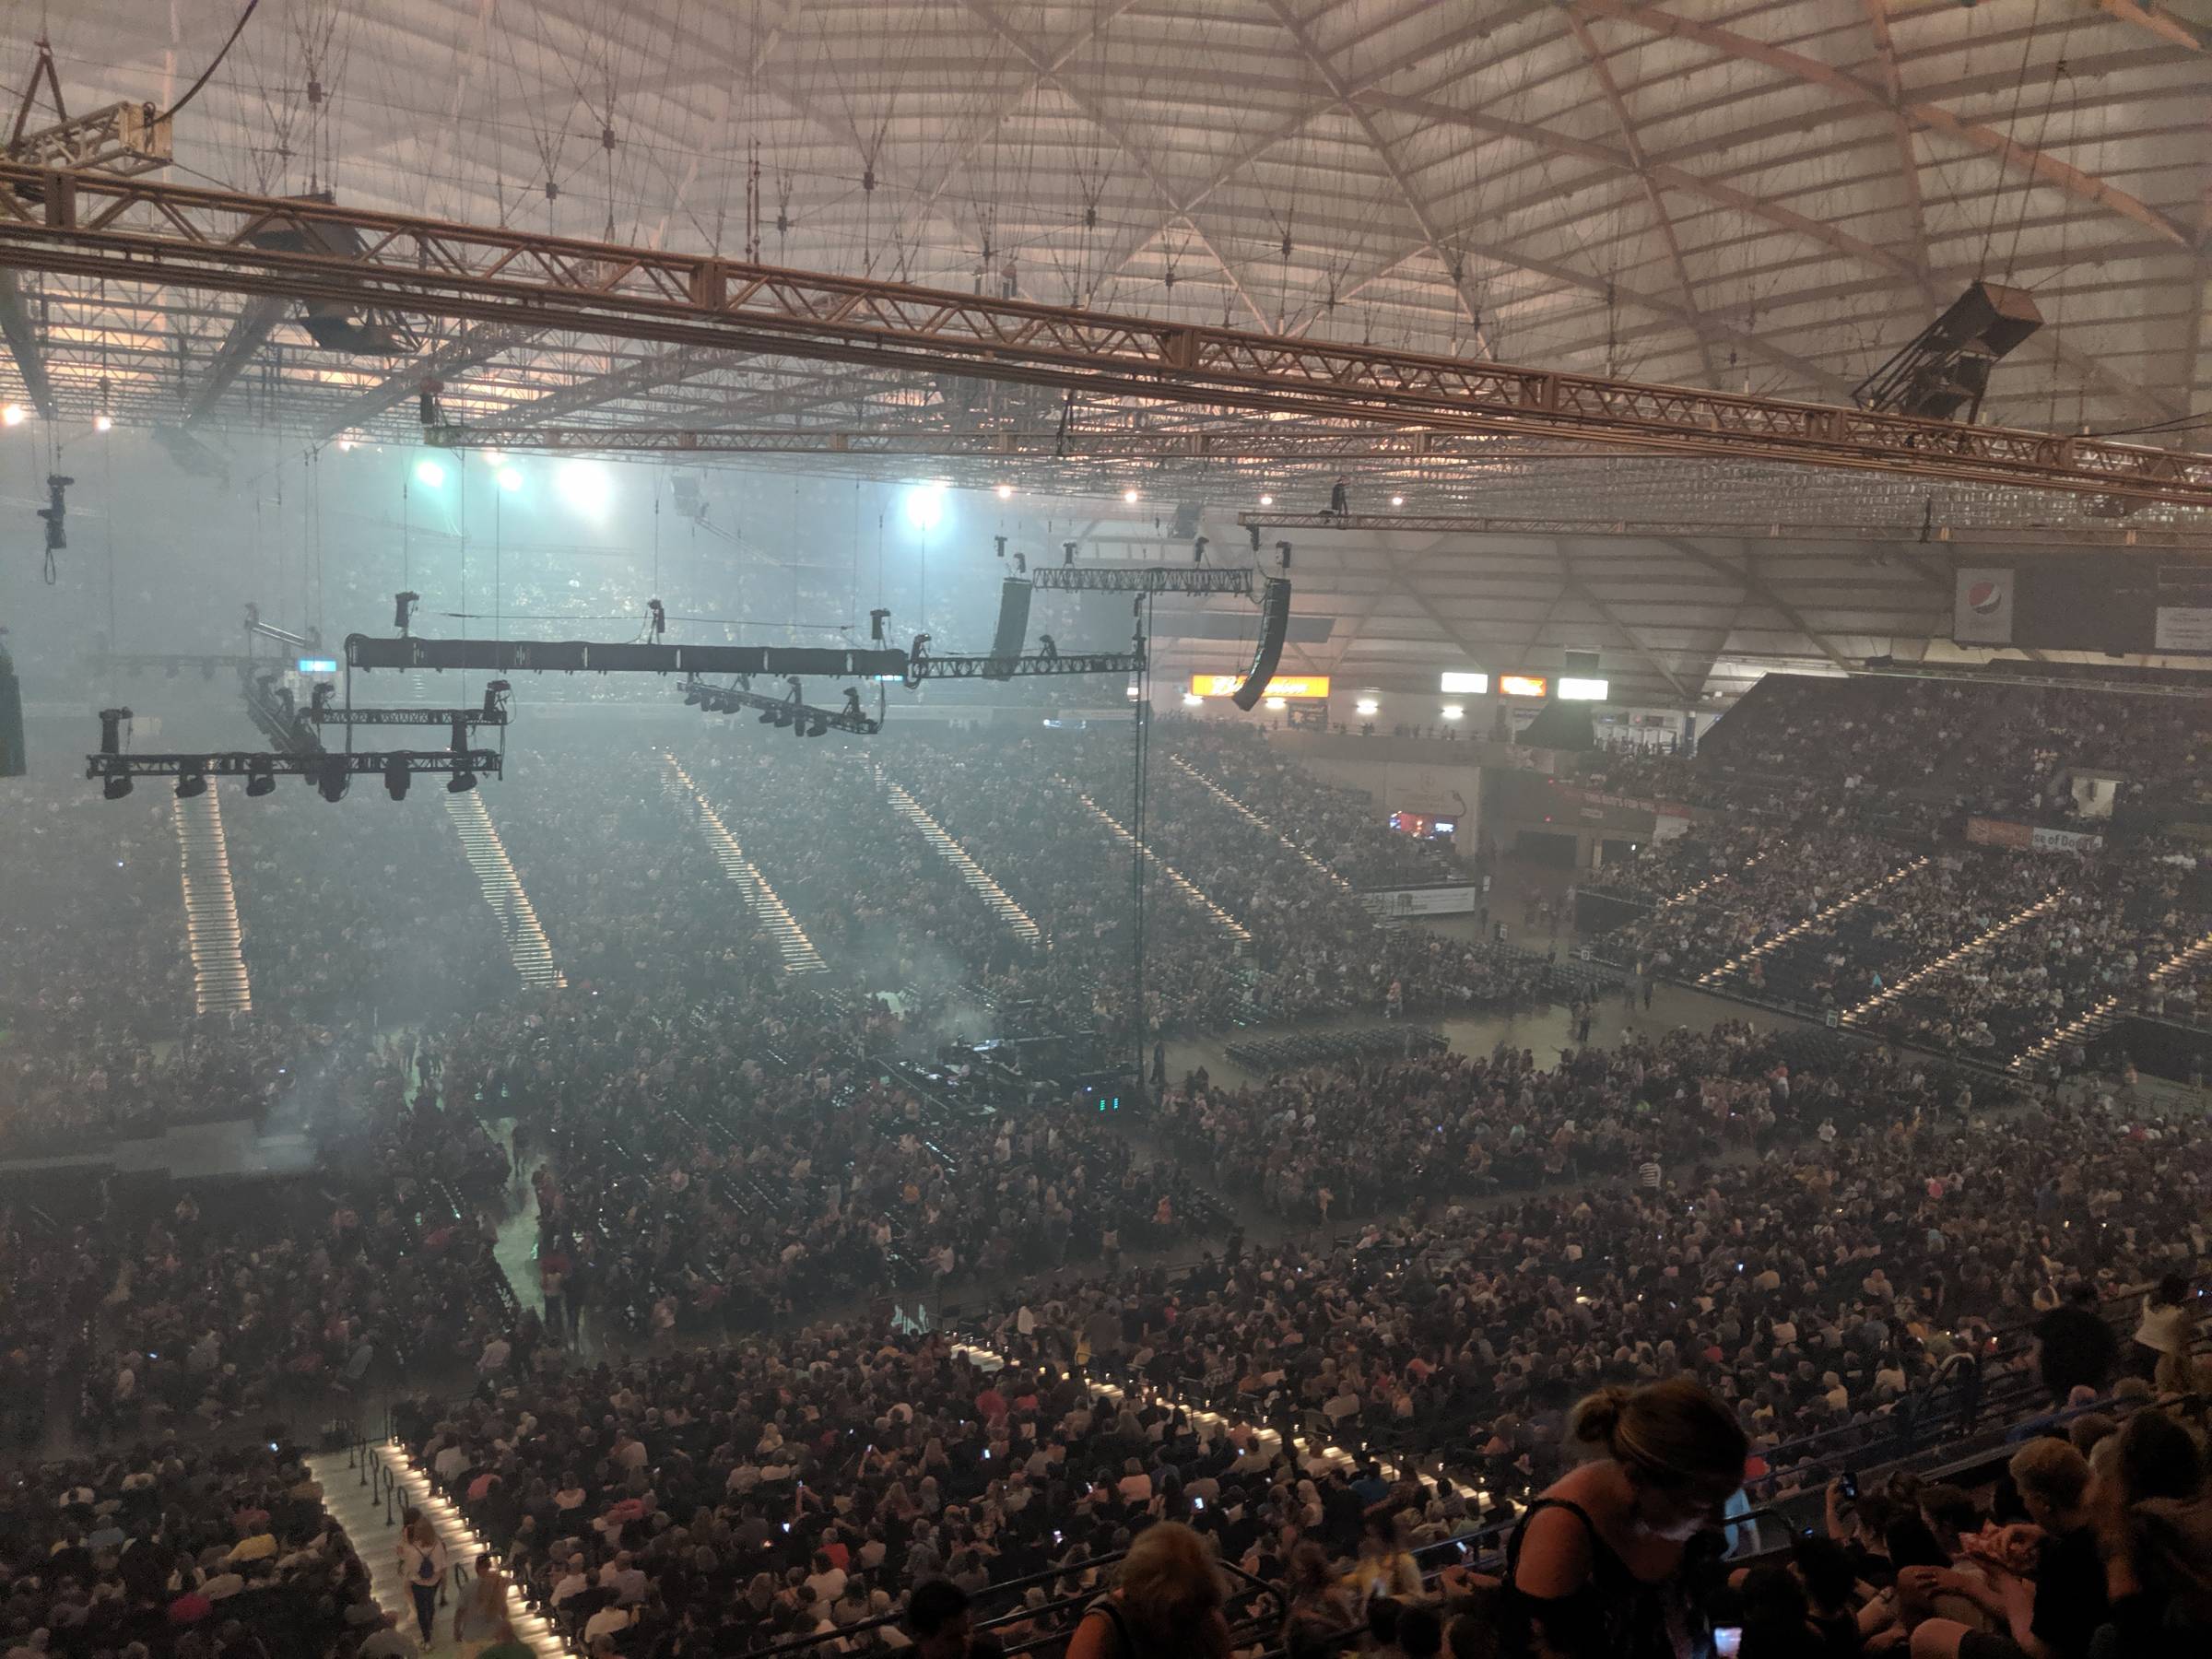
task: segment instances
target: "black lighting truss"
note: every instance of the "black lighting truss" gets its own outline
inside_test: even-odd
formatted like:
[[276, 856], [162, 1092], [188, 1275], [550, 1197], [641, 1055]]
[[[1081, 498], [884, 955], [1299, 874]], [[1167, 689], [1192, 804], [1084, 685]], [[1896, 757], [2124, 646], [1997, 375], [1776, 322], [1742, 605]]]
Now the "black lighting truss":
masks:
[[502, 758], [497, 750], [475, 749], [457, 752], [450, 750], [288, 754], [256, 751], [224, 751], [210, 753], [99, 753], [87, 756], [86, 778], [95, 780], [128, 777], [177, 777], [195, 773], [205, 776], [297, 775], [317, 776], [335, 766], [352, 775], [383, 774], [399, 764], [410, 774], [468, 773], [496, 777], [502, 775]]
[[927, 679], [1006, 678], [1010, 677], [1135, 674], [1144, 669], [1146, 659], [1142, 652], [1135, 653], [1032, 654], [1011, 657], [985, 655], [917, 655], [908, 672], [910, 684]]
[[1157, 566], [1040, 566], [1030, 571], [1030, 579], [1036, 588], [1047, 590], [1218, 594], [1240, 594], [1250, 598], [1254, 591], [1254, 574], [1251, 567]]
[[499, 673], [527, 672], [667, 673], [797, 676], [820, 678], [861, 679], [904, 675], [908, 666], [907, 653], [894, 649], [807, 648], [621, 642], [492, 641], [372, 637], [357, 633], [347, 636], [343, 651], [345, 664], [354, 669], [471, 670]]
[[383, 726], [488, 726], [505, 727], [510, 724], [508, 710], [408, 708], [337, 708], [319, 703], [311, 706], [310, 716], [316, 725]]
[[772, 716], [777, 726], [797, 725], [804, 735], [811, 724], [814, 735], [834, 729], [860, 735], [872, 735], [882, 730], [882, 718], [859, 712], [857, 693], [850, 693], [845, 706], [835, 711], [806, 704], [795, 695], [775, 697], [740, 686], [715, 686], [695, 677], [686, 681], [682, 688], [686, 706], [696, 706], [710, 713], [730, 714], [742, 710], [756, 710]]

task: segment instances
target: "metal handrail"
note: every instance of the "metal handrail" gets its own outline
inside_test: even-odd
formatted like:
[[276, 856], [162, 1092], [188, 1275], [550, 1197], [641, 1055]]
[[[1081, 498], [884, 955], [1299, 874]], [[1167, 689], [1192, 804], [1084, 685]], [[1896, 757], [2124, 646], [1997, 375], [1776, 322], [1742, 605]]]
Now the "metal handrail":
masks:
[[[764, 1658], [808, 1652], [867, 1631], [898, 1624], [906, 1615], [900, 1610], [772, 1644], [760, 1652]], [[991, 1598], [1122, 1563], [1129, 1553], [1124, 1550], [990, 1584], [978, 1596]], [[1054, 1598], [1037, 1607], [1023, 1603], [973, 1625], [976, 1631], [986, 1631], [1094, 1603], [1106, 1591], [1097, 1588]], [[1216, 1561], [1219, 1571], [1275, 1602], [1277, 1627], [1287, 1617], [1288, 1604], [1281, 1587], [1261, 1579], [1230, 1562]], [[1005, 1649], [1009, 1659], [1062, 1639], [1062, 1632], [1045, 1632]]]

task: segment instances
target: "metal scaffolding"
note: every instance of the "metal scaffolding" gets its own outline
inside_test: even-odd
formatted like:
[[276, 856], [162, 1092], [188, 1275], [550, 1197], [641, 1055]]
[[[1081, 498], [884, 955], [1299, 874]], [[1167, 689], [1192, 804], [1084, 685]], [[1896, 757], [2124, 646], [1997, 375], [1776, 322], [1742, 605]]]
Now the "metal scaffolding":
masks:
[[707, 255], [611, 244], [130, 178], [0, 164], [0, 265], [123, 284], [206, 288], [542, 330], [547, 329], [1064, 387], [1091, 394], [1393, 426], [1559, 438], [1677, 454], [1750, 459], [2202, 506], [2212, 505], [2212, 457], [2083, 437], [1978, 427], [1747, 395], [1516, 368], [1376, 347], [1165, 322], [830, 275], [788, 271]]

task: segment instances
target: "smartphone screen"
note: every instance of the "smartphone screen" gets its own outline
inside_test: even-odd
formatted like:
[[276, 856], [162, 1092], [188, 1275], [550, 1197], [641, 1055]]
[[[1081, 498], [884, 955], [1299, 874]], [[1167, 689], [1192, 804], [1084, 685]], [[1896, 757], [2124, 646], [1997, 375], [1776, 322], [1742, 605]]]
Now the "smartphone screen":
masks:
[[1742, 1630], [1740, 1627], [1720, 1627], [1715, 1631], [1715, 1643], [1714, 1652], [1717, 1659], [1736, 1659], [1740, 1652]]

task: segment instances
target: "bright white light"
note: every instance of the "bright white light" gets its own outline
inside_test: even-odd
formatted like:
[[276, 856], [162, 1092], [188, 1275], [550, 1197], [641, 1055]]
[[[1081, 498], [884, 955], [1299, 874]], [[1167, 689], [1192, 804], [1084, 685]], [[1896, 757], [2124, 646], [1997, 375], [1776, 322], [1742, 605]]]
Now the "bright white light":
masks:
[[561, 501], [574, 512], [594, 518], [604, 515], [608, 507], [611, 497], [611, 479], [606, 467], [598, 463], [583, 460], [571, 460], [563, 464], [556, 476], [556, 487]]
[[1204, 700], [1194, 693], [1185, 691], [1182, 700], [1184, 706], [1189, 707], [1200, 706]]
[[1135, 700], [1140, 698], [1140, 689], [1136, 685], [1133, 684], [1126, 688], [1126, 695], [1129, 700]]
[[434, 488], [441, 487], [445, 480], [444, 467], [435, 459], [424, 458], [417, 463], [414, 468], [414, 476], [417, 481], [428, 488]]
[[1379, 700], [1372, 698], [1362, 698], [1356, 700], [1356, 709], [1358, 713], [1367, 716], [1375, 715], [1379, 711]]
[[1281, 712], [1287, 708], [1287, 700], [1277, 697], [1271, 697], [1265, 700], [1265, 707], [1271, 711]]
[[1609, 684], [1606, 679], [1563, 677], [1557, 681], [1556, 693], [1563, 700], [1604, 701], [1608, 697]]
[[1489, 688], [1489, 676], [1486, 673], [1445, 671], [1441, 676], [1440, 689], [1445, 693], [1486, 695]]
[[924, 533], [935, 531], [942, 523], [945, 515], [946, 493], [944, 485], [932, 483], [917, 486], [908, 491], [904, 504], [905, 516], [911, 527]]
[[1441, 711], [1441, 718], [1447, 721], [1457, 721], [1464, 717], [1464, 708], [1459, 705], [1445, 705]]
[[1271, 494], [1264, 493], [1260, 498], [1260, 504], [1264, 507], [1271, 507], [1274, 503], [1275, 499]]
[[1403, 507], [1405, 503], [1405, 498], [1401, 495], [1394, 495], [1391, 499], [1391, 506], [1395, 507]]
[[495, 475], [499, 488], [509, 494], [519, 491], [524, 482], [523, 476], [517, 467], [508, 465], [500, 466]]
[[1134, 488], [1128, 488], [1123, 493], [1123, 499], [1125, 504], [1135, 504], [1139, 499], [1139, 491]]
[[486, 465], [496, 469], [502, 465], [505, 459], [503, 453], [495, 447], [480, 451], [480, 457]]
[[104, 413], [96, 416], [93, 424], [96, 432], [104, 433], [111, 431], [114, 424], [112, 417]]
[[349, 437], [339, 439], [338, 447], [342, 453], [350, 453], [356, 446], [356, 441]]
[[0, 409], [0, 422], [8, 427], [14, 427], [21, 424], [26, 418], [26, 412], [20, 404], [10, 403]]
[[1014, 493], [1013, 487], [1009, 484], [1001, 483], [996, 487], [995, 493], [998, 499], [1002, 500], [1010, 500]]

